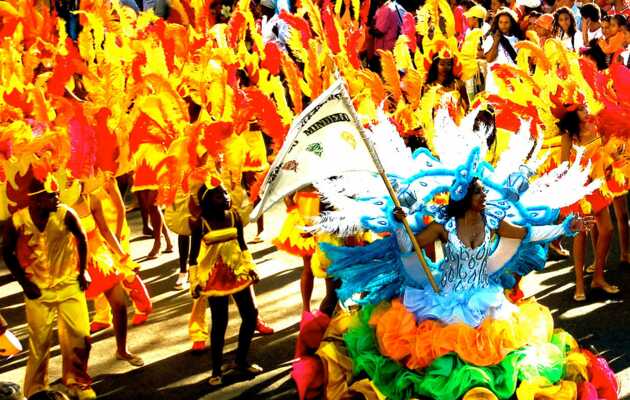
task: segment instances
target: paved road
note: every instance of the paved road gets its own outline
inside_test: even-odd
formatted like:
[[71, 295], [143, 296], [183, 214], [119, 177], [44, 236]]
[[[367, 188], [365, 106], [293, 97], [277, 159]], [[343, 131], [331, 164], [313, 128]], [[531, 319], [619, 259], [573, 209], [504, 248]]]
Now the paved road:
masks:
[[[134, 368], [114, 359], [115, 342], [111, 330], [96, 334], [90, 360], [90, 372], [94, 378], [96, 389], [102, 399], [171, 399], [175, 400], [216, 399], [297, 399], [290, 375], [290, 367], [296, 338], [301, 306], [299, 283], [301, 259], [276, 251], [269, 241], [280, 227], [283, 217], [283, 210], [273, 209], [266, 217], [265, 243], [250, 246], [259, 267], [261, 282], [256, 286], [257, 302], [263, 318], [277, 329], [272, 336], [256, 336], [252, 344], [251, 359], [265, 368], [265, 373], [252, 381], [232, 382], [226, 387], [213, 391], [207, 383], [210, 372], [210, 354], [195, 356], [189, 353], [190, 343], [187, 334], [187, 320], [191, 305], [188, 293], [173, 290], [177, 269], [176, 254], [164, 254], [157, 260], [142, 263], [142, 275], [154, 300], [155, 311], [144, 326], [131, 328], [129, 334], [130, 348], [144, 357], [146, 364], [143, 368]], [[573, 284], [570, 261], [550, 261], [545, 272], [527, 276], [524, 285], [526, 295], [535, 295], [540, 302], [552, 310], [557, 326], [571, 332], [583, 346], [593, 346], [609, 359], [622, 384], [622, 398], [630, 398], [630, 357], [627, 353], [630, 348], [630, 271], [621, 271], [617, 265], [617, 244], [615, 240], [608, 278], [626, 289], [616, 299], [608, 299], [597, 293], [590, 294], [587, 303], [579, 304], [572, 302]], [[21, 292], [4, 267], [0, 267], [0, 310], [25, 345], [27, 341]], [[22, 383], [26, 358], [25, 352], [10, 360], [0, 361], [0, 379]], [[232, 305], [225, 349], [233, 356], [239, 321], [236, 307]], [[150, 250], [151, 240], [134, 236], [132, 247], [134, 258], [139, 258]], [[53, 380], [60, 376], [60, 364], [59, 347], [54, 347], [50, 364], [50, 375]], [[312, 305], [316, 305], [323, 295], [323, 282], [318, 281]], [[138, 213], [131, 213], [130, 220], [133, 232], [140, 232]], [[246, 230], [246, 237], [251, 238], [255, 232], [255, 226], [249, 225]]]

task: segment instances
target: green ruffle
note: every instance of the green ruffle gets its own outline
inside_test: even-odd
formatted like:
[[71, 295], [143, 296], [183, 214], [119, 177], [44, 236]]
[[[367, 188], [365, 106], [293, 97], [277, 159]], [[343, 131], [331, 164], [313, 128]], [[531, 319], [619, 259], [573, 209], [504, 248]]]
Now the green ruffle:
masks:
[[487, 367], [479, 367], [465, 363], [453, 352], [437, 359], [428, 367], [421, 371], [413, 371], [380, 354], [374, 329], [369, 326], [368, 322], [375, 306], [364, 306], [343, 338], [353, 361], [353, 371], [355, 375], [365, 372], [384, 395], [392, 399], [408, 399], [412, 397], [424, 396], [440, 400], [451, 400], [459, 398], [472, 388], [481, 386], [490, 389], [499, 399], [509, 399], [515, 393], [518, 382], [539, 376], [543, 376], [553, 383], [558, 382], [563, 376], [565, 360], [565, 354], [555, 343], [560, 344], [561, 340], [556, 340], [541, 346], [529, 346], [509, 353], [498, 365]]

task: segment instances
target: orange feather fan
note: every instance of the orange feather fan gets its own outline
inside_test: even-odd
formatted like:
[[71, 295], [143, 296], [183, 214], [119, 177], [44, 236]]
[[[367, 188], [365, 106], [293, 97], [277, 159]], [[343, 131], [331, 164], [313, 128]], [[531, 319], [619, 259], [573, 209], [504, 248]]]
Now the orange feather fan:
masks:
[[389, 51], [378, 50], [378, 55], [379, 53], [382, 69], [381, 74], [386, 84], [387, 88], [392, 95], [396, 103], [400, 100], [402, 93], [400, 87], [400, 78], [396, 66], [393, 54]]
[[301, 78], [300, 73], [296, 65], [286, 53], [282, 53], [281, 64], [283, 72], [285, 76], [287, 85], [293, 108], [294, 115], [297, 115], [302, 112], [303, 108], [302, 99], [302, 93], [299, 84]]

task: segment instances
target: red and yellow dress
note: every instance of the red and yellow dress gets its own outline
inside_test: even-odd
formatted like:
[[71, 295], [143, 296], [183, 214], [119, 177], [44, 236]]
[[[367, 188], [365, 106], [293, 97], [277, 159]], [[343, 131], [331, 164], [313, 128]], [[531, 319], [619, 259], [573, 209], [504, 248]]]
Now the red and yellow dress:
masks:
[[224, 296], [236, 293], [247, 288], [258, 280], [253, 259], [250, 252], [241, 250], [237, 238], [237, 230], [235, 226], [236, 210], [230, 209], [231, 227], [215, 230], [211, 230], [207, 223], [203, 221], [204, 228], [207, 232], [202, 240], [200, 252], [197, 258], [198, 265], [189, 267], [189, 275], [191, 292], [199, 285], [202, 289], [199, 297], [194, 300], [188, 324], [189, 335], [193, 342], [208, 340], [208, 324], [206, 318], [207, 307], [205, 298], [211, 296]]
[[197, 259], [198, 265], [190, 268], [189, 273], [192, 290], [198, 285], [202, 288], [201, 295], [206, 297], [213, 296], [223, 296], [236, 293], [246, 288], [258, 280], [253, 259], [249, 251], [241, 251], [237, 238], [237, 229], [235, 225], [237, 210], [230, 209], [231, 227], [215, 230], [211, 230], [207, 222], [203, 221], [204, 228], [207, 232], [202, 239], [200, 252]]
[[313, 256], [317, 247], [317, 241], [315, 236], [306, 233], [304, 228], [310, 224], [310, 219], [319, 215], [319, 194], [316, 192], [298, 192], [295, 196], [295, 204], [287, 208], [287, 217], [278, 236], [273, 240], [273, 244], [279, 249], [297, 256]]

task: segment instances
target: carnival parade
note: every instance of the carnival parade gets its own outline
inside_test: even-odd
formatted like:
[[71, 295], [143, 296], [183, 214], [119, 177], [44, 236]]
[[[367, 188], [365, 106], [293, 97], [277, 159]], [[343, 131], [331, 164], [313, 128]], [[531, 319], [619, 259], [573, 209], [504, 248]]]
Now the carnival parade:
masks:
[[0, 5], [0, 288], [0, 399], [259, 399], [615, 400], [630, 397], [630, 336], [625, 286], [630, 268], [628, 193], [630, 189], [630, 2], [623, 0], [1, 0]]

